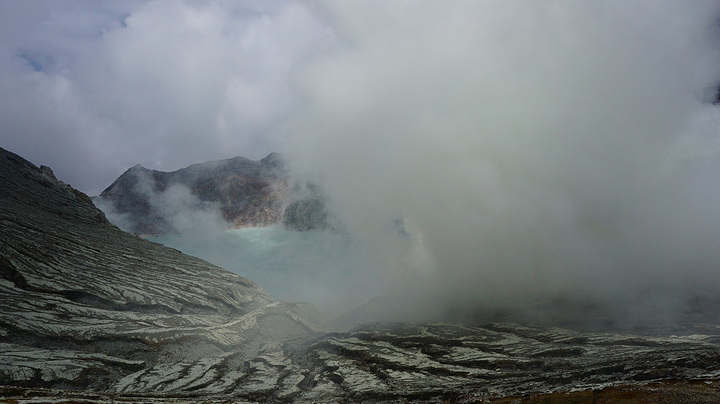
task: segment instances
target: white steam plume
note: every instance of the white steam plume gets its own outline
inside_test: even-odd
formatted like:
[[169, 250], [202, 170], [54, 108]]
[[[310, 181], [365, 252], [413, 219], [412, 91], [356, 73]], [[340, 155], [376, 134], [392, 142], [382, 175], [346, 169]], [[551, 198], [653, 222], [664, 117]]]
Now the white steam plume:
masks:
[[[717, 24], [720, 8], [716, 2], [564, 1], [460, 1], [328, 2], [317, 7], [345, 46], [314, 61], [296, 77], [307, 104], [291, 131], [300, 134], [291, 146], [296, 152], [295, 169], [320, 181], [334, 213], [377, 257], [389, 293], [407, 293], [415, 310], [442, 309], [536, 300], [555, 295], [627, 302], [651, 295], [704, 294], [720, 287], [720, 109], [702, 100], [720, 77], [720, 46]], [[415, 242], [410, 246], [387, 224], [404, 217]]]

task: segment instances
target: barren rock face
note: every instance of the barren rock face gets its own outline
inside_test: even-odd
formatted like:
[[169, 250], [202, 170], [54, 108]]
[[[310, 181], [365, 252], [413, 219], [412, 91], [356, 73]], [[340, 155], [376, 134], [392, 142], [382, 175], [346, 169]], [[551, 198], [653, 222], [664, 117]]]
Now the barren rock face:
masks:
[[109, 207], [117, 213], [125, 216], [127, 223], [127, 230], [137, 234], [158, 235], [170, 233], [177, 230], [168, 216], [166, 203], [157, 198], [175, 187], [182, 187], [187, 190], [192, 198], [191, 203], [200, 206], [184, 206], [183, 209], [194, 209], [211, 208], [219, 210], [223, 218], [230, 226], [264, 226], [279, 222], [282, 218], [282, 212], [287, 192], [287, 180], [281, 155], [274, 153], [259, 161], [254, 161], [241, 157], [195, 164], [173, 172], [165, 172], [150, 170], [138, 165], [127, 170], [98, 197], [99, 203]]
[[315, 326], [313, 309], [304, 304], [274, 302], [258, 284], [180, 252], [130, 235], [109, 224], [85, 195], [56, 180], [49, 168], [40, 168], [0, 148], [0, 387], [0, 400], [68, 399], [90, 402], [194, 402], [199, 399], [225, 401], [324, 402], [369, 402], [440, 401], [476, 402], [508, 395], [588, 389], [669, 380], [720, 379], [720, 328], [715, 324], [694, 325], [695, 335], [641, 335], [577, 332], [559, 328], [527, 327], [510, 323], [493, 323], [473, 326], [447, 323], [362, 325], [352, 331], [327, 333]]
[[645, 337], [600, 333], [582, 333], [556, 328], [526, 327], [509, 323], [494, 323], [481, 326], [465, 326], [457, 324], [379, 324], [359, 327], [352, 332], [329, 335], [309, 346], [309, 356], [316, 363], [314, 379], [318, 385], [352, 397], [378, 401], [408, 398], [423, 400], [472, 398], [493, 397], [544, 391], [599, 388], [607, 385], [648, 382], [652, 380], [717, 378], [720, 374], [720, 356], [717, 336], [666, 337]]
[[109, 223], [87, 196], [56, 180], [48, 168], [38, 168], [14, 154], [0, 149], [0, 344], [0, 383], [50, 387], [108, 389], [133, 372], [169, 363], [181, 363], [211, 356], [221, 357], [231, 353], [240, 360], [254, 357], [265, 344], [277, 344], [291, 337], [312, 335], [316, 329], [306, 318], [312, 311], [303, 305], [274, 302], [262, 288], [253, 282], [198, 259], [123, 232]]
[[328, 227], [328, 220], [324, 205], [322, 201], [318, 199], [304, 199], [293, 202], [286, 207], [283, 217], [283, 221], [287, 229], [294, 230], [305, 231], [309, 230], [324, 229]]

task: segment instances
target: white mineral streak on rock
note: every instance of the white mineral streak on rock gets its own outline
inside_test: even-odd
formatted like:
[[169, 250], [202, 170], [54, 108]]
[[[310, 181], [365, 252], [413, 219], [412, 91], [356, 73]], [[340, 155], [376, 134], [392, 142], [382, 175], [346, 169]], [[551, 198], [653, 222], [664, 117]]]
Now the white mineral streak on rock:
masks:
[[118, 382], [114, 390], [120, 392], [145, 392], [170, 393], [184, 390], [192, 386], [196, 387], [212, 380], [215, 375], [212, 368], [222, 362], [224, 358], [211, 358], [194, 362], [184, 362], [160, 365], [129, 375]]
[[307, 370], [298, 367], [297, 371], [287, 374], [281, 383], [278, 389], [275, 394], [278, 399], [282, 400], [286, 400], [292, 396], [301, 392], [299, 385], [305, 378], [307, 374]]
[[101, 354], [89, 354], [67, 350], [47, 350], [30, 348], [14, 344], [0, 343], [0, 374], [14, 381], [27, 381], [38, 375], [44, 381], [60, 380], [73, 381], [80, 375], [83, 370], [108, 364], [113, 364], [123, 366], [143, 366], [145, 362], [128, 360]]

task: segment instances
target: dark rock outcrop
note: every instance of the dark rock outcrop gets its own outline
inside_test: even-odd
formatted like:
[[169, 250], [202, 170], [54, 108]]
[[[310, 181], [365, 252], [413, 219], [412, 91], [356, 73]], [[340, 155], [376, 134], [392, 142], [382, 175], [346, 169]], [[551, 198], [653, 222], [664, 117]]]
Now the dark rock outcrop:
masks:
[[[232, 227], [271, 225], [281, 220], [287, 192], [287, 177], [282, 156], [272, 153], [258, 162], [241, 157], [195, 164], [173, 172], [165, 172], [147, 169], [139, 165], [130, 168], [98, 196], [96, 200], [98, 205], [124, 217], [123, 223], [126, 230], [137, 234], [160, 235], [176, 231], [171, 215], [171, 209], [218, 209], [223, 219]], [[180, 203], [184, 205], [179, 207], [168, 206], [178, 202], [178, 196], [166, 195], [174, 187], [182, 187], [190, 192]]]

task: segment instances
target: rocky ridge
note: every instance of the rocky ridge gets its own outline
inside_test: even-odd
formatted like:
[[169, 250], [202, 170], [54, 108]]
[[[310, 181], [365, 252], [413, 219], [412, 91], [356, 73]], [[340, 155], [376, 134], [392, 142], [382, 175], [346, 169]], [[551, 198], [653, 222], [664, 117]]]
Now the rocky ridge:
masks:
[[296, 182], [288, 172], [282, 155], [273, 153], [258, 161], [240, 157], [194, 164], [172, 172], [164, 172], [150, 169], [137, 165], [127, 170], [97, 197], [93, 198], [96, 205], [106, 212], [113, 223], [132, 233], [156, 236], [183, 231], [178, 229], [173, 218], [186, 216], [195, 212], [218, 212], [228, 227], [260, 227], [282, 223], [287, 229], [303, 231], [324, 229], [328, 227], [328, 215], [322, 195], [317, 186]]
[[125, 172], [96, 198], [96, 204], [110, 209], [116, 214], [124, 215], [128, 231], [138, 234], [157, 235], [170, 233], [177, 230], [165, 211], [167, 207], [163, 200], [155, 200], [174, 187], [184, 187], [193, 198], [188, 198], [191, 206], [182, 206], [183, 209], [217, 208], [227, 223], [232, 227], [269, 225], [281, 221], [284, 206], [288, 191], [287, 176], [282, 158], [278, 153], [272, 153], [258, 162], [241, 157], [195, 164], [172, 172], [153, 171], [137, 164]]
[[274, 302], [258, 284], [192, 257], [121, 231], [109, 223], [85, 195], [56, 180], [49, 168], [38, 167], [0, 148], [0, 386], [0, 401], [35, 402], [39, 400], [101, 402], [244, 402], [248, 401], [297, 402], [361, 401], [368, 402], [481, 402], [504, 396], [582, 390], [604, 390], [610, 386], [635, 385], [666, 380], [720, 380], [720, 326], [705, 323], [702, 334], [642, 335], [571, 331], [562, 328], [530, 327], [506, 322], [469, 325], [438, 323], [415, 324], [393, 323], [366, 324], [349, 331], [325, 332], [313, 320], [313, 309], [303, 304]]

